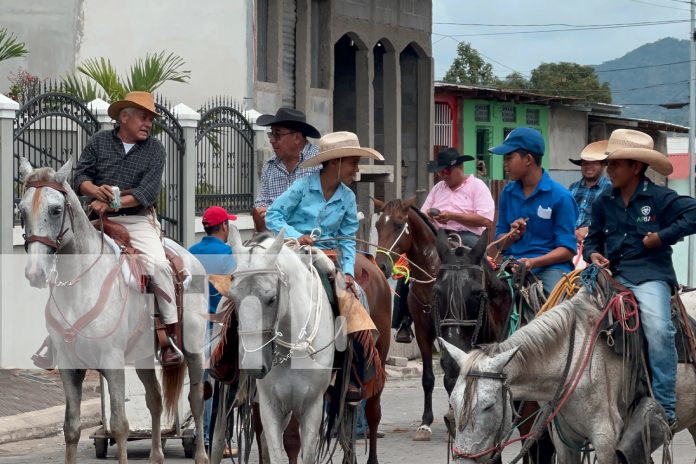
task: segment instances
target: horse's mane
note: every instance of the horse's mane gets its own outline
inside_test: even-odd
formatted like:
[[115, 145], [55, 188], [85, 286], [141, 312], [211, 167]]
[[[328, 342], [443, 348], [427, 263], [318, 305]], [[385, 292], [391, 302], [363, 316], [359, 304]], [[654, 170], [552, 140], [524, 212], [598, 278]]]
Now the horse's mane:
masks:
[[435, 236], [437, 236], [437, 231], [432, 223], [428, 217], [421, 210], [414, 206], [411, 206], [410, 209], [411, 210], [417, 214], [424, 223], [425, 223]]
[[557, 352], [560, 346], [568, 339], [573, 320], [586, 319], [594, 314], [598, 314], [592, 295], [583, 289], [574, 297], [561, 303], [520, 329], [504, 341], [481, 346], [480, 349], [471, 352], [462, 368], [462, 374], [475, 369], [483, 356], [492, 357], [514, 348], [520, 348], [516, 358], [523, 370], [532, 359], [545, 359], [550, 353]]
[[52, 168], [48, 167], [41, 167], [33, 170], [24, 180], [25, 187], [28, 182], [46, 182], [55, 180], [55, 176], [56, 172]]

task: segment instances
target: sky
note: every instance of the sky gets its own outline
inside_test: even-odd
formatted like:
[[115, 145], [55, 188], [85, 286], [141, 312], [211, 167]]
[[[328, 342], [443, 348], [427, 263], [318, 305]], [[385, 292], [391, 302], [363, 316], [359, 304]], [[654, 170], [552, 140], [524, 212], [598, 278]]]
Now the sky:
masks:
[[[528, 78], [529, 72], [543, 62], [567, 61], [591, 65], [618, 58], [643, 44], [653, 42], [665, 37], [689, 38], [689, 2], [685, 0], [433, 0], [433, 55], [435, 62], [435, 79], [440, 81], [449, 68], [456, 54], [457, 41], [468, 41], [492, 65], [496, 76], [503, 77], [517, 70]], [[686, 22], [661, 25], [563, 32], [501, 35], [501, 32], [536, 31], [546, 29], [568, 29], [570, 25], [599, 25], [665, 21], [686, 19]], [[460, 25], [448, 25], [443, 23], [473, 23], [511, 25], [503, 27]], [[545, 25], [554, 23], [566, 25], [524, 27], [519, 25]], [[490, 34], [496, 35], [460, 36], [464, 34]]]

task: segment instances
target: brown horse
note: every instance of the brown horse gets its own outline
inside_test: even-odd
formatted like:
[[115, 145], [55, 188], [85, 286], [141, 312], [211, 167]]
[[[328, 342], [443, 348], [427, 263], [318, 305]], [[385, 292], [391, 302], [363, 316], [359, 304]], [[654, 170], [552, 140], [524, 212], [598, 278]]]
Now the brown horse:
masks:
[[411, 271], [412, 282], [408, 296], [408, 309], [414, 323], [416, 339], [423, 361], [422, 387], [424, 391], [424, 406], [421, 423], [413, 440], [426, 441], [430, 439], [432, 432], [430, 427], [433, 421], [432, 400], [435, 379], [432, 363], [433, 344], [436, 334], [433, 315], [433, 294], [434, 278], [438, 273], [440, 265], [440, 258], [437, 251], [435, 231], [421, 213], [413, 207], [416, 198], [407, 201], [393, 200], [387, 203], [375, 199], [374, 204], [383, 211], [376, 225], [379, 246], [394, 253], [391, 257], [384, 253], [379, 253], [377, 257], [378, 264], [385, 277], [389, 278], [392, 274], [394, 255], [404, 254], [417, 266], [412, 266]]

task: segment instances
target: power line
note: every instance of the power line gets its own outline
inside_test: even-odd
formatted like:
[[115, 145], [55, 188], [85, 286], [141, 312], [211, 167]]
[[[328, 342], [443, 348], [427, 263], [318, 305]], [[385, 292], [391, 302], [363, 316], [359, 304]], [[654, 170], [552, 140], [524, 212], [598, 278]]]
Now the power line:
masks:
[[677, 22], [684, 22], [689, 20], [684, 20], [676, 18], [675, 19], [656, 21], [647, 21], [623, 23], [608, 23], [586, 24], [558, 23], [538, 23], [534, 24], [512, 23], [472, 23], [450, 22], [433, 22], [434, 25], [449, 25], [466, 26], [489, 27], [564, 27], [575, 28], [598, 27], [620, 27], [639, 26]]
[[629, 1], [642, 4], [659, 7], [669, 9], [683, 11], [690, 11], [689, 9], [670, 6], [654, 3], [642, 0], [627, 0]]
[[444, 35], [448, 35], [455, 38], [458, 37], [496, 36], [511, 35], [523, 35], [545, 33], [568, 32], [572, 32], [596, 30], [618, 29], [634, 27], [657, 26], [689, 22], [691, 20], [673, 20], [669, 21], [658, 21], [650, 23], [626, 25], [604, 26], [578, 27], [574, 27], [562, 29], [550, 29], [526, 31], [514, 31], [492, 32], [461, 34], [443, 34], [435, 32], [432, 32], [433, 35], [443, 36]]

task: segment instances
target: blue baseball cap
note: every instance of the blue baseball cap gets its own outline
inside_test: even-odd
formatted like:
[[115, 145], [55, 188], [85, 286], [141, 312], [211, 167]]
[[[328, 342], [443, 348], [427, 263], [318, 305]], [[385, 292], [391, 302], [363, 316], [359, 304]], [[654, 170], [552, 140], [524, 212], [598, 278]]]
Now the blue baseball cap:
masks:
[[495, 147], [490, 148], [489, 152], [498, 155], [505, 155], [521, 149], [531, 153], [544, 156], [545, 146], [544, 138], [538, 130], [527, 127], [521, 127], [513, 130], [507, 136], [502, 144]]

